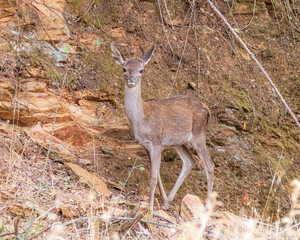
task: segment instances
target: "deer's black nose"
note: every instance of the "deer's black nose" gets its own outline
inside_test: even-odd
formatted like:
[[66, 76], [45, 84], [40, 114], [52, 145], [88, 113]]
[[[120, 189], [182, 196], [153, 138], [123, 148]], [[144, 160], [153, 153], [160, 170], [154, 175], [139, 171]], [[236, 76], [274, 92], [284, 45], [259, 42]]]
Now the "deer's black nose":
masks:
[[133, 83], [135, 83], [136, 82], [135, 77], [131, 76], [128, 78], [128, 82]]

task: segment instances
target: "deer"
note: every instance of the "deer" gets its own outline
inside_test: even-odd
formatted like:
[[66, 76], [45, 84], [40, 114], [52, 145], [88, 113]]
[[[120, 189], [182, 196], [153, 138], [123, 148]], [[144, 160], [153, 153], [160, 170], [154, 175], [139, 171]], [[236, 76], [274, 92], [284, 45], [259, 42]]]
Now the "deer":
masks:
[[[206, 138], [207, 126], [210, 115], [210, 111], [208, 107], [200, 101], [197, 97], [184, 95], [174, 97], [161, 100], [157, 99], [143, 101], [141, 94], [141, 87], [142, 75], [145, 67], [149, 62], [152, 56], [155, 46], [154, 44], [140, 59], [128, 59], [111, 43], [112, 58], [115, 62], [123, 67], [125, 88], [124, 103], [125, 113], [129, 121], [130, 130], [135, 140], [146, 149], [151, 162], [150, 185], [150, 201], [149, 206], [153, 211], [155, 189], [158, 185], [162, 201], [162, 205], [164, 209], [168, 209], [178, 190], [192, 169], [194, 165], [200, 166], [199, 159], [195, 161], [188, 149], [189, 145], [193, 147], [203, 164], [207, 180], [207, 194], [209, 200], [212, 193], [213, 183], [214, 164], [212, 160], [208, 149], [206, 145]], [[161, 155], [164, 147], [172, 147], [178, 154], [182, 161], [182, 169], [180, 174], [169, 194], [167, 195], [164, 189], [160, 175]]]

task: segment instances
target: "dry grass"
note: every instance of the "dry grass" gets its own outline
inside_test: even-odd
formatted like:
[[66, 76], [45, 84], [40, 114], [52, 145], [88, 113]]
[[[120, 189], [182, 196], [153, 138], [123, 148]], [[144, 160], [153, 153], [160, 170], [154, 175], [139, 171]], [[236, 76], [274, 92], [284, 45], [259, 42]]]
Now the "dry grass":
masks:
[[[109, 199], [105, 199], [80, 184], [68, 176], [65, 168], [61, 163], [50, 161], [47, 167], [45, 176], [36, 205], [36, 209], [33, 215], [33, 223], [30, 235], [26, 234], [28, 221], [32, 207], [38, 188], [45, 160], [45, 151], [31, 142], [16, 129], [13, 147], [11, 147], [10, 130], [7, 123], [1, 123], [0, 139], [1, 143], [1, 167], [0, 202], [1, 206], [0, 211], [1, 216], [0, 221], [0, 235], [6, 233], [14, 233], [16, 226], [15, 222], [20, 218], [17, 228], [18, 234], [18, 239], [46, 239], [50, 240], [61, 239], [196, 239], [300, 239], [299, 216], [300, 181], [294, 180], [291, 185], [293, 189], [291, 196], [291, 209], [288, 216], [272, 224], [261, 222], [257, 219], [246, 219], [227, 212], [215, 210], [220, 204], [215, 196], [213, 203], [206, 205], [206, 210], [201, 213], [201, 218], [188, 222], [184, 222], [179, 218], [172, 224], [155, 218], [151, 221], [155, 224], [148, 224], [144, 221], [138, 223], [126, 232], [119, 235], [118, 230], [124, 221], [121, 217], [126, 217], [133, 206], [121, 197], [114, 214], [115, 218], [111, 219], [111, 214], [119, 199], [117, 195]], [[69, 219], [63, 211], [63, 207], [69, 207]], [[0, 238], [1, 239], [16, 239], [16, 234]], [[11, 162], [10, 155], [13, 159], [14, 165], [10, 166]]]

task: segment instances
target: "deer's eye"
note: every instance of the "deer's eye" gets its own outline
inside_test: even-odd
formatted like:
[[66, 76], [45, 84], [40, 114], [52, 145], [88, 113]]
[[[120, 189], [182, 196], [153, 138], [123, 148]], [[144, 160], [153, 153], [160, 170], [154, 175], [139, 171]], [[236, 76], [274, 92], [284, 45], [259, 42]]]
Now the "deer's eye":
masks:
[[143, 73], [143, 69], [142, 69], [138, 72]]
[[123, 68], [123, 72], [126, 72], [126, 70], [127, 69]]

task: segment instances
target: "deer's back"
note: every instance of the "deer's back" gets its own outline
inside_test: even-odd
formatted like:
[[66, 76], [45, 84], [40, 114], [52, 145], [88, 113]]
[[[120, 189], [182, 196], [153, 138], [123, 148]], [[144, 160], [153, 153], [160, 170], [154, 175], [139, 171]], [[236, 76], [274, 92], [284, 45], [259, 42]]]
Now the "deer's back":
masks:
[[180, 96], [162, 100], [149, 100], [144, 103], [145, 111], [144, 121], [147, 125], [151, 125], [152, 130], [149, 134], [149, 137], [155, 138], [155, 140], [163, 142], [164, 145], [169, 146], [180, 144], [184, 144], [190, 140], [194, 135], [205, 131], [209, 115], [209, 109], [205, 104], [201, 103], [198, 98], [189, 96]]

